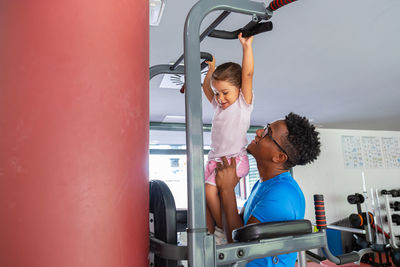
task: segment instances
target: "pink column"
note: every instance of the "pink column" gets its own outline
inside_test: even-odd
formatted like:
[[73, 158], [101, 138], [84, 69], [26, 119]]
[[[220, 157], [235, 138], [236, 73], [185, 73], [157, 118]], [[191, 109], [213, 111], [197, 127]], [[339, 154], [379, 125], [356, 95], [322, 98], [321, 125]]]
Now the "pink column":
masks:
[[140, 0], [117, 1], [113, 0], [67, 0], [47, 1], [8, 0], [0, 2], [0, 267], [120, 267], [146, 266], [148, 250], [148, 138], [149, 125], [148, 104], [148, 1]]

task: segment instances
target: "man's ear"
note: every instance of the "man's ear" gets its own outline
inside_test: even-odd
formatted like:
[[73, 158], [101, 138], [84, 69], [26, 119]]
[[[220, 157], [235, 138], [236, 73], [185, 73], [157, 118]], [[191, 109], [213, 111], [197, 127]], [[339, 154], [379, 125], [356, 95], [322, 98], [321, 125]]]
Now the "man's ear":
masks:
[[287, 161], [287, 155], [283, 154], [285, 153], [280, 152], [278, 153], [277, 154], [273, 156], [272, 161], [276, 163], [280, 163], [282, 164]]

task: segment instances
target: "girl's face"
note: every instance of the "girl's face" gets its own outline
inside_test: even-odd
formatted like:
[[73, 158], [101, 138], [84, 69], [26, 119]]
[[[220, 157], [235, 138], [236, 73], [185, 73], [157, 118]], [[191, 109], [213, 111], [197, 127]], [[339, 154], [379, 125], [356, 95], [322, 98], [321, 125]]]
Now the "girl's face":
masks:
[[223, 109], [227, 108], [231, 105], [238, 99], [239, 95], [239, 88], [233, 85], [229, 82], [227, 81], [223, 81], [213, 80], [212, 83], [212, 88], [214, 91], [216, 98], [217, 101]]

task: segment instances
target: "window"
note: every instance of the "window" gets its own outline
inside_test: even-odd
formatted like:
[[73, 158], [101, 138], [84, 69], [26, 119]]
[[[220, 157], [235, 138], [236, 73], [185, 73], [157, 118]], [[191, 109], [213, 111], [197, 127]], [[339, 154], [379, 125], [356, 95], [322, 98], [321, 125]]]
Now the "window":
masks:
[[253, 156], [249, 154], [248, 153], [249, 160], [249, 164], [250, 168], [248, 176], [246, 178], [246, 199], [250, 194], [251, 190], [254, 185], [258, 180], [259, 179], [259, 175], [256, 162]]
[[[149, 168], [149, 176], [150, 180], [162, 180], [168, 185], [175, 199], [175, 204], [178, 209], [187, 209], [187, 175], [186, 146], [160, 145], [150, 145]], [[248, 176], [241, 180], [235, 190], [237, 197], [238, 208], [241, 209], [254, 184], [258, 179], [258, 173], [255, 161], [253, 157], [249, 154], [250, 171]], [[204, 162], [205, 164], [207, 161], [207, 156], [209, 147], [205, 147]]]

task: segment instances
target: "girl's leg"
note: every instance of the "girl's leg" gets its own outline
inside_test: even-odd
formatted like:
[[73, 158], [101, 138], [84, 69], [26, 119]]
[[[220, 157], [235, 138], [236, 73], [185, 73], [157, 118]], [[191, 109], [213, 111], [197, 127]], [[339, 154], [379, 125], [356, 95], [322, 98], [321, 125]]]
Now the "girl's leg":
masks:
[[232, 235], [231, 234], [227, 234], [225, 233], [229, 233], [229, 229], [228, 224], [226, 218], [225, 212], [224, 211], [222, 206], [221, 209], [221, 214], [222, 220], [223, 230], [225, 234], [225, 237], [228, 243], [232, 243], [233, 242], [232, 237]]
[[236, 168], [237, 176], [241, 178], [240, 179], [247, 176], [249, 172], [250, 167], [249, 164], [249, 160], [247, 154], [243, 155], [241, 155], [235, 158], [236, 162]]
[[208, 207], [208, 205], [206, 205], [206, 225], [209, 233], [214, 233], [215, 229], [215, 222], [213, 217], [212, 216]]
[[[213, 220], [218, 227], [222, 228], [221, 205], [217, 187], [213, 185], [206, 183], [205, 187], [206, 199], [207, 207], [211, 215]], [[211, 233], [210, 228], [208, 224], [209, 220], [207, 217], [207, 227]], [[213, 233], [214, 227], [214, 223], [211, 229]]]

